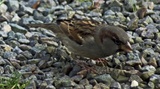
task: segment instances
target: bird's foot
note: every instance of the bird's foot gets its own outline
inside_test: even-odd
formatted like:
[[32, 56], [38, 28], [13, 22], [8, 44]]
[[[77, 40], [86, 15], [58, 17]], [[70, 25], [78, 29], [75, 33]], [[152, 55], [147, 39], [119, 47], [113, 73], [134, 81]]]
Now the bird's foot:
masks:
[[97, 58], [99, 59], [95, 59], [96, 63], [96, 65], [105, 67], [107, 64], [107, 60], [104, 58]]
[[86, 61], [76, 60], [78, 61], [76, 61], [79, 66], [82, 67], [82, 68], [83, 69], [76, 74], [85, 75], [88, 73], [93, 73], [97, 74], [97, 72], [94, 68], [93, 65], [88, 65], [90, 64], [86, 63]]

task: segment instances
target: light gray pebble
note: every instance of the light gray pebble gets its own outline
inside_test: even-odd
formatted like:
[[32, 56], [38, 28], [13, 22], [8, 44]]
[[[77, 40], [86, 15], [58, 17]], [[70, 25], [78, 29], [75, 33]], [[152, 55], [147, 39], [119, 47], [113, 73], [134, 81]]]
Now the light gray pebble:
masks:
[[108, 10], [104, 12], [104, 15], [115, 15], [115, 11], [114, 13], [112, 10]]
[[6, 64], [5, 60], [1, 57], [0, 58], [0, 65], [5, 65]]
[[8, 7], [9, 11], [15, 11], [19, 9], [19, 4], [18, 0], [8, 0]]
[[17, 55], [15, 52], [4, 52], [3, 57], [7, 59], [15, 58]]
[[8, 7], [8, 6], [2, 3], [0, 6], [0, 13], [5, 13], [7, 11]]
[[160, 10], [160, 5], [155, 5], [154, 8], [154, 10]]
[[4, 69], [1, 65], [0, 67], [0, 74], [2, 75], [4, 73]]
[[27, 39], [19, 39], [18, 42], [25, 44], [29, 44], [31, 42]]
[[27, 31], [27, 29], [19, 25], [12, 23], [10, 24], [12, 28], [12, 31], [16, 32], [23, 33], [25, 34]]
[[31, 53], [28, 51], [22, 51], [24, 52], [20, 52], [28, 59], [31, 59], [33, 57]]
[[35, 53], [39, 53], [40, 52], [46, 48], [46, 46], [41, 44], [36, 44], [35, 46], [31, 48], [31, 52]]
[[138, 87], [139, 83], [135, 80], [134, 79], [131, 83], [131, 88], [136, 87]]
[[71, 77], [72, 80], [76, 82], [80, 82], [82, 80], [83, 76], [84, 75], [78, 75]]
[[20, 10], [25, 12], [31, 14], [33, 13], [34, 9], [30, 7], [26, 7], [25, 5], [21, 5], [20, 8]]
[[83, 85], [86, 86], [84, 85], [89, 85], [89, 83], [88, 79], [83, 79], [78, 83]]
[[92, 88], [95, 89], [110, 89], [109, 86], [103, 83], [99, 83], [97, 84]]
[[98, 81], [96, 82], [101, 82], [105, 83], [110, 84], [115, 81], [110, 75], [111, 74], [101, 74], [103, 75], [99, 75], [94, 78]]
[[40, 13], [38, 11], [34, 11], [33, 13], [33, 17], [36, 21], [37, 20], [43, 21], [45, 17]]
[[10, 65], [6, 65], [4, 68], [5, 71], [3, 72], [6, 74], [10, 74], [14, 72], [15, 71], [15, 67]]
[[7, 33], [3, 31], [0, 31], [0, 36], [4, 38], [7, 38]]
[[19, 14], [14, 14], [13, 19], [12, 17], [11, 21], [16, 22], [18, 22], [21, 18], [17, 15]]
[[20, 44], [22, 45], [19, 45], [19, 48], [23, 50], [23, 51], [28, 50], [30, 50], [32, 47], [28, 45], [24, 44]]
[[38, 64], [39, 63], [41, 59], [37, 59], [39, 58], [35, 59], [31, 59], [26, 62], [29, 64]]
[[45, 89], [56, 89], [56, 87], [51, 84], [49, 85], [47, 85]]
[[93, 89], [93, 86], [91, 85], [85, 85], [84, 88], [87, 89]]
[[120, 83], [118, 82], [115, 82], [111, 83], [110, 89], [122, 89]]
[[14, 31], [10, 31], [9, 33], [8, 31], [8, 38], [11, 39], [15, 39], [15, 32]]
[[41, 83], [39, 87], [39, 89], [46, 89], [47, 85], [47, 83], [45, 81]]
[[13, 52], [17, 53], [18, 54], [22, 52], [23, 52], [17, 45], [14, 49], [13, 47]]
[[11, 31], [12, 30], [10, 25], [6, 22], [2, 22], [4, 23], [0, 23], [2, 24], [2, 28], [1, 29], [5, 32], [7, 33]]

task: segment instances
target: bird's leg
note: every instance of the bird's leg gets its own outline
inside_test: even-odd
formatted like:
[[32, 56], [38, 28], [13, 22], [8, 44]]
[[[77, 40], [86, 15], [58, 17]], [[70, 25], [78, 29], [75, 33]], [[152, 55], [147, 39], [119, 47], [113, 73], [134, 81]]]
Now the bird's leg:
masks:
[[81, 67], [83, 67], [81, 68], [83, 69], [76, 74], [80, 74], [84, 75], [88, 73], [89, 72], [96, 73], [97, 74], [96, 70], [91, 66], [94, 66], [87, 63], [85, 62], [87, 61], [77, 60], [76, 59], [77, 64]]
[[104, 58], [99, 58], [94, 61], [96, 61], [96, 65], [103, 66], [104, 68], [107, 64], [107, 60]]

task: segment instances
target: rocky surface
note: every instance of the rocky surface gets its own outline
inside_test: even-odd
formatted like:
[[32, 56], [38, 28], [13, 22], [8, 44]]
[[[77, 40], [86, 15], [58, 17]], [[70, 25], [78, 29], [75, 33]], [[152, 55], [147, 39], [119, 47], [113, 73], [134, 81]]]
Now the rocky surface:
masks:
[[[0, 21], [0, 75], [6, 77], [10, 77], [10, 74], [16, 71], [22, 74], [22, 80], [30, 81], [30, 85], [25, 89], [160, 89], [160, 32], [160, 2], [156, 0], [145, 2], [142, 0], [107, 0], [104, 2], [99, 3], [95, 1], [94, 6], [92, 2], [80, 2], [76, 0], [74, 2], [70, 2], [73, 0], [43, 0], [39, 2], [39, 0], [8, 0], [1, 4], [0, 5], [0, 14], [1, 12]], [[66, 49], [56, 37], [54, 33], [42, 28], [26, 28], [21, 24], [36, 23], [50, 23], [60, 19], [69, 19], [74, 17], [78, 19], [93, 19], [97, 21], [102, 21], [107, 23], [111, 25], [115, 25], [124, 28], [130, 37], [130, 44], [132, 42], [133, 52], [128, 54], [120, 53], [106, 58], [107, 62], [106, 66], [91, 65], [96, 71], [96, 73], [92, 72], [80, 71], [84, 68], [79, 64], [77, 64], [76, 60], [85, 59], [80, 57], [74, 58], [70, 57], [70, 53]]]

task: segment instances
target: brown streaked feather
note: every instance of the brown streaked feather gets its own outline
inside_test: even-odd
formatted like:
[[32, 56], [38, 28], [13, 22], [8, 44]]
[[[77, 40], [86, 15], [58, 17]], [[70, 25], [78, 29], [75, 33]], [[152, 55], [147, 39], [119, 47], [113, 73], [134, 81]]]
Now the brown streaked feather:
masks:
[[86, 20], [67, 20], [65, 21], [61, 21], [59, 25], [60, 25], [61, 29], [63, 30], [66, 35], [68, 35], [68, 37], [76, 42], [81, 45], [83, 43], [83, 39], [85, 39], [89, 36], [93, 36], [95, 32], [96, 29], [94, 28], [98, 25], [102, 23], [99, 22]]

